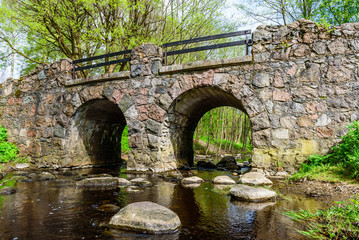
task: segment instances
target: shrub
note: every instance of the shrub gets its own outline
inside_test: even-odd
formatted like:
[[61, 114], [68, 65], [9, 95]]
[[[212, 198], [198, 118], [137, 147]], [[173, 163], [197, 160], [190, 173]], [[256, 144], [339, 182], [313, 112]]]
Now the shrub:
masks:
[[7, 142], [7, 130], [3, 127], [0, 124], [0, 163], [4, 163], [15, 160], [19, 151], [17, 147], [14, 144]]

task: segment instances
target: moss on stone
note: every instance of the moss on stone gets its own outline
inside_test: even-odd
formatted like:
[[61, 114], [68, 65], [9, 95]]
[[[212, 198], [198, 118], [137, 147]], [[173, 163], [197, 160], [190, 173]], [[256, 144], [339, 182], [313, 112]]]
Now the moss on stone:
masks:
[[15, 93], [15, 97], [18, 98], [20, 97], [21, 93], [22, 92], [18, 89], [16, 89]]

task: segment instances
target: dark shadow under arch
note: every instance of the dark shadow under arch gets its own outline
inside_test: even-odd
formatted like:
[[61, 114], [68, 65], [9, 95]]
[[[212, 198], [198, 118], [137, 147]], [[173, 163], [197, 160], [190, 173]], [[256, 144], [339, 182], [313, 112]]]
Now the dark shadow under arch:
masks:
[[218, 87], [202, 87], [200, 88], [194, 88], [183, 93], [174, 100], [169, 109], [170, 136], [173, 147], [176, 160], [179, 167], [187, 164], [191, 166], [193, 165], [193, 158], [194, 154], [193, 149], [193, 138], [194, 132], [199, 121], [205, 113], [217, 107], [228, 106], [236, 108], [248, 115], [241, 101], [232, 94], [223, 90]]
[[122, 164], [121, 155], [121, 139], [122, 133], [126, 125], [126, 121], [124, 115], [118, 106], [114, 103], [108, 100], [92, 100], [80, 106], [73, 116], [75, 128], [77, 128], [80, 137], [79, 141], [83, 141], [83, 145], [86, 147], [87, 155], [90, 159], [91, 164], [107, 165], [110, 164]]

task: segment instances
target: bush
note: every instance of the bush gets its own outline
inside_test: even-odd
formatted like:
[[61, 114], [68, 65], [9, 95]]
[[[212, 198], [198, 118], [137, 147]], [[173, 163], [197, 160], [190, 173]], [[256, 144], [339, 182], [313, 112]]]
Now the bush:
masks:
[[359, 205], [358, 196], [348, 202], [336, 202], [337, 205], [325, 210], [317, 210], [313, 213], [307, 210], [300, 210], [296, 212], [287, 212], [283, 214], [287, 216], [294, 221], [298, 222], [304, 225], [305, 230], [296, 230], [301, 234], [312, 239], [358, 239], [359, 233]]
[[359, 178], [359, 122], [356, 121], [348, 125], [348, 133], [342, 137], [342, 141], [336, 146], [331, 149], [330, 153], [324, 156], [318, 155], [313, 155], [305, 162], [301, 166], [299, 173], [305, 173], [311, 171], [312, 168], [316, 166], [324, 166], [322, 165], [336, 166], [340, 167], [344, 169], [344, 174], [351, 178]]
[[14, 144], [7, 142], [7, 130], [0, 125], [0, 163], [7, 163], [7, 162], [15, 160], [19, 151], [18, 149]]

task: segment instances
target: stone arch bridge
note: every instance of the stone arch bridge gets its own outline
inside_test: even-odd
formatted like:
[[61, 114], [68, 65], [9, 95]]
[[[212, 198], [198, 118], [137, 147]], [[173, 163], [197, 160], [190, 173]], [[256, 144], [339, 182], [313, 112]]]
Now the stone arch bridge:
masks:
[[359, 119], [358, 103], [359, 23], [345, 24], [330, 32], [309, 21], [301, 20], [286, 26], [260, 26], [253, 34], [252, 56], [200, 61], [180, 65], [162, 66], [162, 51], [159, 47], [149, 44], [133, 49], [131, 55], [131, 71], [108, 74], [80, 79], [71, 79], [72, 64], [67, 60], [38, 66], [35, 71], [18, 80], [9, 79], [1, 85], [1, 124], [9, 130], [9, 140], [17, 145], [22, 153], [31, 157], [31, 161], [41, 167], [70, 167], [114, 162], [120, 160], [121, 134], [127, 123], [130, 148], [128, 170], [151, 171], [165, 171], [193, 161], [193, 134], [197, 123], [204, 113], [218, 106], [233, 106], [249, 115], [252, 126], [253, 155], [251, 164], [261, 167], [283, 166], [289, 171], [296, 167], [310, 154], [325, 154], [346, 131], [346, 127], [351, 121]]

